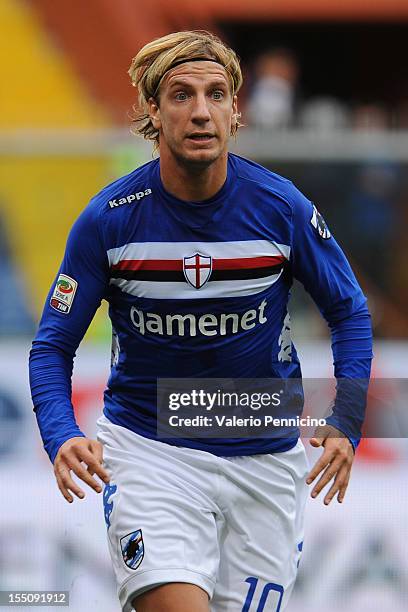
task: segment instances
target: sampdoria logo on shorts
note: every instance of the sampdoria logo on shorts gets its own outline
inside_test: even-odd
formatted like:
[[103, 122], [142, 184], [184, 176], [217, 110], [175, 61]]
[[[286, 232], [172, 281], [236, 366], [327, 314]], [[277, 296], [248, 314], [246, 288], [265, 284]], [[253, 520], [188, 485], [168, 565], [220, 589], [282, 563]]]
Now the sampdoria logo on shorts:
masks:
[[141, 530], [137, 530], [121, 538], [120, 541], [123, 559], [126, 565], [131, 569], [136, 570], [140, 565], [144, 557], [144, 544]]
[[74, 279], [64, 274], [59, 274], [50, 302], [51, 307], [60, 312], [68, 314], [71, 308], [78, 284]]

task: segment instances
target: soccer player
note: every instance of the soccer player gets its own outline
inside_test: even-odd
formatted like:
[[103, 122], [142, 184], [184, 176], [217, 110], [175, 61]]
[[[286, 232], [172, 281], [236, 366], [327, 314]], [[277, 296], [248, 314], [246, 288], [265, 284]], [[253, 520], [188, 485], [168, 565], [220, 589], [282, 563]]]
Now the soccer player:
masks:
[[[288, 181], [255, 163], [227, 152], [229, 139], [240, 125], [236, 98], [243, 79], [236, 54], [210, 32], [175, 32], [145, 45], [134, 58], [129, 73], [139, 93], [141, 111], [134, 124], [135, 131], [154, 142], [160, 156], [106, 187], [92, 199], [72, 228], [60, 270], [49, 294], [30, 358], [32, 397], [44, 445], [51, 459], [59, 489], [68, 502], [86, 495], [72, 474], [100, 493], [101, 487], [95, 476], [106, 482], [103, 497], [109, 544], [122, 610], [142, 612], [284, 611], [292, 589], [302, 548], [306, 483], [313, 483], [312, 498], [329, 484], [324, 500], [327, 505], [334, 497], [343, 502], [359, 435], [349, 423], [363, 421], [364, 401], [348, 419], [344, 402], [337, 403], [327, 425], [316, 432], [311, 445], [324, 449], [309, 474], [303, 445], [298, 437], [227, 439], [208, 438], [160, 439], [156, 431], [156, 385], [158, 378], [301, 378], [299, 361], [289, 335], [288, 298], [293, 276], [301, 281], [316, 302], [331, 329], [335, 377], [369, 379], [371, 357], [371, 326], [366, 300], [344, 256], [314, 205]], [[87, 439], [74, 420], [70, 384], [74, 354], [102, 299], [108, 300], [113, 330], [112, 368], [104, 399], [104, 414], [98, 420], [98, 440]]]

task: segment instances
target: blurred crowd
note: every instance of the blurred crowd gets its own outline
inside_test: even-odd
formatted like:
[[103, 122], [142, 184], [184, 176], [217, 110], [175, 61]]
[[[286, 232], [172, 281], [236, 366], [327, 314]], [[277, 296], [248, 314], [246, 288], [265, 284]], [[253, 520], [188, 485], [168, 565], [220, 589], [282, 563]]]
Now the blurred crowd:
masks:
[[[270, 164], [272, 168], [293, 179], [320, 208], [349, 257], [358, 277], [370, 299], [376, 334], [388, 336], [408, 336], [408, 273], [403, 263], [408, 257], [408, 245], [405, 234], [408, 218], [408, 183], [405, 163], [379, 159], [374, 162], [366, 161], [336, 164], [327, 162], [302, 165], [297, 169], [295, 164]], [[355, 104], [329, 96], [303, 96], [299, 61], [292, 49], [281, 47], [262, 52], [247, 68], [247, 83], [241, 101], [244, 123], [257, 130], [305, 130], [321, 134], [345, 130], [356, 131], [372, 131], [400, 130], [408, 128], [408, 102], [397, 99], [391, 109], [380, 102]]]
[[248, 70], [248, 82], [244, 94], [244, 118], [248, 125], [262, 129], [280, 129], [295, 128], [322, 131], [351, 129], [356, 130], [375, 130], [408, 129], [408, 100], [395, 101], [392, 108], [388, 108], [381, 102], [360, 103], [352, 104], [331, 96], [318, 96], [305, 99], [301, 92], [299, 60], [291, 49], [282, 47], [265, 51], [255, 58]]
[[1, 281], [0, 302], [0, 336], [15, 336], [32, 334], [34, 329], [33, 312], [29, 301], [30, 293], [29, 289], [23, 286], [22, 276], [14, 262], [8, 236], [7, 227], [4, 218], [0, 215], [0, 277]]

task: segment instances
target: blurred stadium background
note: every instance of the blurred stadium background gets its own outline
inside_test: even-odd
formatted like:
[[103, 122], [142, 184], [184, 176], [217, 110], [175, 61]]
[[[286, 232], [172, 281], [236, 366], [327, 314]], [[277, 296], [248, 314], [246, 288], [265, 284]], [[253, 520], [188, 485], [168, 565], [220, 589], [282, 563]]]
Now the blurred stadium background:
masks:
[[[100, 612], [119, 611], [105, 538], [101, 498], [89, 492], [86, 501], [68, 506], [57, 490], [49, 463], [42, 449], [30, 403], [27, 376], [27, 353], [44, 300], [58, 267], [69, 228], [91, 196], [110, 181], [151, 158], [151, 146], [130, 135], [128, 114], [136, 98], [126, 73], [131, 57], [150, 39], [179, 29], [209, 29], [221, 35], [240, 54], [246, 81], [239, 100], [245, 125], [232, 149], [289, 177], [316, 203], [348, 255], [369, 299], [376, 338], [374, 373], [377, 378], [407, 378], [408, 316], [408, 77], [406, 66], [406, 43], [408, 35], [408, 0], [207, 0], [86, 0], [0, 0], [0, 399], [0, 589], [69, 589], [74, 612], [96, 607]], [[289, 612], [408, 610], [408, 530], [407, 439], [365, 439], [359, 449], [348, 496], [343, 507], [324, 508], [321, 502], [309, 503], [303, 561]], [[110, 330], [104, 310], [97, 316], [79, 353], [75, 370], [74, 399], [79, 422], [92, 435], [107, 375], [110, 349]], [[296, 338], [306, 376], [323, 377], [332, 375], [328, 332], [316, 309], [301, 288], [297, 287], [292, 300]]]

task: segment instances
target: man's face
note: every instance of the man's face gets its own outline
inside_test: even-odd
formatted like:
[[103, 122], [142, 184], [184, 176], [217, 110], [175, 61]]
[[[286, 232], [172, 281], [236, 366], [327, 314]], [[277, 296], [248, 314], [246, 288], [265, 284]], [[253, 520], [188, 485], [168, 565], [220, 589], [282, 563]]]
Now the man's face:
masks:
[[159, 101], [149, 100], [149, 109], [154, 127], [160, 131], [160, 155], [169, 154], [179, 162], [189, 165], [208, 166], [227, 152], [228, 141], [232, 126], [236, 123], [237, 105], [236, 96], [232, 96], [227, 73], [221, 65], [210, 61], [187, 62], [169, 71], [163, 80], [159, 90]]

